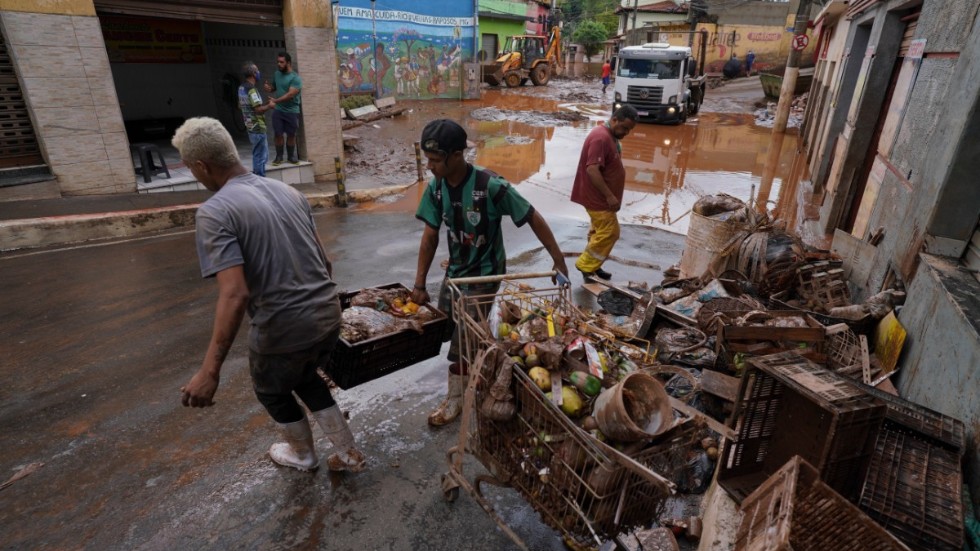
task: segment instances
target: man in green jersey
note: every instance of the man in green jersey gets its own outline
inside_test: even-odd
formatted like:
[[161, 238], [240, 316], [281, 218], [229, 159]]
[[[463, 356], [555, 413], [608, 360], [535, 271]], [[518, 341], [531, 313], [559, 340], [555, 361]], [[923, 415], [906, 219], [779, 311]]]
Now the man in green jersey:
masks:
[[[507, 181], [490, 171], [470, 165], [464, 158], [464, 151], [467, 147], [467, 134], [460, 125], [448, 119], [440, 119], [429, 122], [422, 132], [421, 147], [427, 159], [427, 166], [434, 176], [423, 194], [415, 216], [425, 223], [421, 241], [412, 299], [421, 305], [430, 301], [426, 286], [426, 279], [439, 243], [439, 229], [445, 223], [450, 256], [446, 278], [501, 275], [506, 273], [506, 256], [501, 229], [501, 219], [508, 215], [518, 228], [527, 223], [553, 259], [555, 269], [567, 279], [568, 269], [561, 251], [546, 221]], [[430, 425], [439, 426], [449, 423], [459, 415], [467, 365], [459, 355], [458, 331], [453, 326], [449, 358], [448, 398], [427, 418]], [[470, 285], [462, 291], [468, 295], [494, 294], [500, 284], [486, 285]], [[451, 315], [452, 303], [445, 279], [440, 290], [439, 308]]]
[[293, 164], [298, 164], [299, 160], [296, 148], [296, 133], [298, 129], [301, 98], [302, 81], [299, 75], [292, 68], [291, 55], [286, 52], [280, 52], [277, 56], [277, 70], [274, 74], [274, 87], [266, 82], [266, 92], [274, 93], [270, 101], [275, 107], [272, 118], [275, 140], [276, 156], [272, 164], [277, 167], [283, 163], [283, 146], [285, 142], [288, 161]]

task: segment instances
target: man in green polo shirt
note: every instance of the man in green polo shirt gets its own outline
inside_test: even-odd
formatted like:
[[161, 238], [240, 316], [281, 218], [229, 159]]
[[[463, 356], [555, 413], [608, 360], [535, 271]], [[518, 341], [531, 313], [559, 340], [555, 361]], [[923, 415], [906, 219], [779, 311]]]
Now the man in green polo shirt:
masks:
[[[412, 298], [419, 305], [430, 301], [425, 282], [439, 242], [439, 229], [445, 224], [450, 257], [446, 278], [500, 275], [506, 273], [506, 255], [501, 228], [501, 219], [508, 215], [518, 228], [527, 223], [553, 259], [555, 269], [567, 280], [568, 269], [561, 251], [550, 228], [544, 219], [507, 181], [490, 171], [470, 165], [464, 158], [464, 151], [467, 147], [467, 134], [461, 126], [447, 118], [429, 122], [422, 132], [421, 147], [427, 159], [427, 165], [433, 176], [422, 197], [415, 216], [425, 223], [419, 251], [418, 264]], [[449, 356], [448, 398], [427, 418], [430, 425], [439, 426], [449, 423], [459, 415], [468, 366], [459, 355], [458, 331], [453, 326]], [[463, 292], [468, 295], [495, 294], [500, 284], [466, 286]], [[439, 308], [451, 315], [452, 302], [445, 279], [440, 290]]]
[[298, 154], [296, 150], [296, 133], [298, 129], [301, 98], [302, 81], [298, 73], [292, 69], [291, 56], [286, 52], [280, 52], [277, 56], [277, 70], [274, 74], [274, 87], [267, 82], [265, 87], [267, 93], [275, 93], [269, 100], [275, 107], [272, 118], [275, 140], [276, 156], [271, 165], [276, 166], [282, 165], [283, 160], [283, 146], [285, 142], [288, 161], [293, 164], [299, 164]]

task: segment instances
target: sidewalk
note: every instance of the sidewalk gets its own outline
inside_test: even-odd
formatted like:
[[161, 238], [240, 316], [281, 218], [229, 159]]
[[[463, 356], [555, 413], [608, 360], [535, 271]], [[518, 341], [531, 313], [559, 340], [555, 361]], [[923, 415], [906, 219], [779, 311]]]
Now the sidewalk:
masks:
[[[193, 226], [197, 207], [212, 194], [207, 191], [181, 191], [173, 192], [68, 197], [4, 202], [0, 202], [0, 252], [85, 242], [93, 240], [135, 236], [182, 227]], [[304, 193], [314, 209], [336, 205], [336, 183], [297, 184], [293, 186]], [[399, 193], [407, 186], [347, 189], [349, 202], [366, 202], [382, 196]]]

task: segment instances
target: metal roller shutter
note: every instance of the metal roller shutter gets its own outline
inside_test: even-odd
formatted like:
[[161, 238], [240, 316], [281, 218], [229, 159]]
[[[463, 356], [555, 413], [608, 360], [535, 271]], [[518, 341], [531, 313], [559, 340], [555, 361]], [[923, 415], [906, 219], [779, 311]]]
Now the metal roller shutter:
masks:
[[[282, 26], [283, 0], [94, 0], [95, 8], [102, 13], [111, 13], [145, 17], [186, 19], [241, 24]], [[325, 0], [323, 5], [330, 6]]]
[[11, 57], [8, 52], [4, 38], [0, 32], [0, 169], [44, 164], [28, 110], [15, 73]]

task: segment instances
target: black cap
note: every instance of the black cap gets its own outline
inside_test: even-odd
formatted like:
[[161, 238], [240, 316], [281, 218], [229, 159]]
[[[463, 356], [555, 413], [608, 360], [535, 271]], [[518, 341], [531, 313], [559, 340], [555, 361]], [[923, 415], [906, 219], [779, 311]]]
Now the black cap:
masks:
[[450, 119], [438, 119], [430, 122], [423, 129], [420, 143], [422, 150], [427, 152], [448, 154], [466, 149], [469, 145], [466, 132], [460, 125]]

